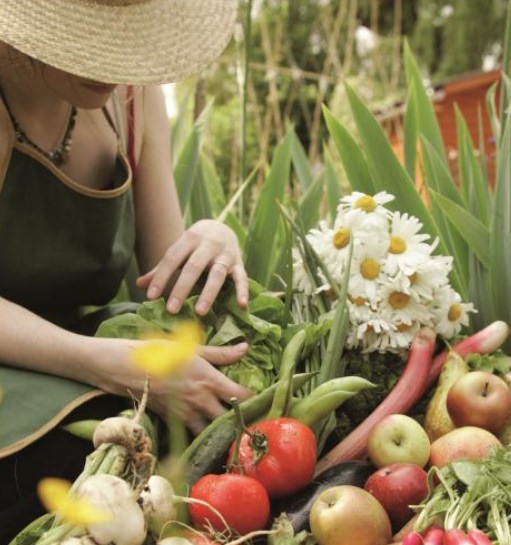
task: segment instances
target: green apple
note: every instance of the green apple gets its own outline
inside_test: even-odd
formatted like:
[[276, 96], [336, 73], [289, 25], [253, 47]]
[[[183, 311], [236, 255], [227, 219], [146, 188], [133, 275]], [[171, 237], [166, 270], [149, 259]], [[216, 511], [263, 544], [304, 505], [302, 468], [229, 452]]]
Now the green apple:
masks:
[[309, 517], [311, 532], [319, 545], [387, 545], [391, 540], [391, 524], [388, 516], [382, 505], [368, 492], [362, 488], [350, 485], [340, 485], [327, 488], [317, 497], [312, 505]]
[[372, 428], [368, 438], [367, 449], [368, 455], [374, 465], [379, 468], [396, 463], [410, 463], [425, 467], [428, 462], [430, 454], [430, 440], [424, 428], [415, 420], [407, 415], [399, 414], [393, 414], [385, 417]]

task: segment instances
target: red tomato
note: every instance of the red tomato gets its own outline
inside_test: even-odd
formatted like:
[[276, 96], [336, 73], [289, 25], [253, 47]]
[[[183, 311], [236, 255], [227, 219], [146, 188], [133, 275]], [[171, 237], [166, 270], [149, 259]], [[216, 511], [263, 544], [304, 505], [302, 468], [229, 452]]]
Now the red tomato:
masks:
[[[257, 450], [253, 449], [251, 436], [244, 432], [242, 437], [238, 454], [238, 469], [234, 467], [232, 472], [239, 472], [239, 466], [243, 474], [255, 478], [263, 484], [271, 498], [281, 498], [289, 496], [298, 491], [310, 483], [314, 474], [317, 455], [317, 446], [314, 433], [308, 426], [293, 418], [284, 417], [261, 421], [247, 428], [250, 433], [259, 433], [264, 435], [266, 439], [266, 450], [258, 457]], [[235, 445], [232, 444], [229, 453], [228, 462], [231, 463]]]
[[[231, 530], [241, 535], [264, 528], [268, 521], [270, 513], [270, 503], [268, 495], [264, 487], [256, 480], [248, 476], [228, 473], [219, 475], [209, 474], [205, 475], [192, 486], [189, 497], [205, 502], [210, 505], [220, 513]], [[193, 525], [200, 529], [211, 526], [221, 532], [227, 531], [225, 525], [219, 516], [208, 506], [196, 503], [190, 503], [190, 517]]]

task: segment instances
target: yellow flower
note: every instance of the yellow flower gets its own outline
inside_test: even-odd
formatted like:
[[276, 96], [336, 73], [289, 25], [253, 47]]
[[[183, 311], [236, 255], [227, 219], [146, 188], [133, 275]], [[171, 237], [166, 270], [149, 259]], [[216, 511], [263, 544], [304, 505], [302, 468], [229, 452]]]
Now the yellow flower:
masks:
[[132, 353], [132, 361], [139, 369], [154, 377], [167, 377], [181, 370], [189, 364], [196, 354], [199, 345], [203, 343], [203, 333], [201, 327], [195, 322], [182, 322], [172, 333], [161, 335], [157, 337], [146, 337], [147, 341], [134, 349]]
[[101, 522], [105, 522], [111, 519], [110, 514], [103, 510], [98, 508], [86, 501], [77, 497], [70, 492], [71, 487], [71, 483], [63, 479], [57, 478], [45, 478], [38, 482], [37, 489], [38, 495], [41, 502], [48, 512], [54, 513], [61, 517], [65, 522], [79, 526], [87, 526], [94, 523]]

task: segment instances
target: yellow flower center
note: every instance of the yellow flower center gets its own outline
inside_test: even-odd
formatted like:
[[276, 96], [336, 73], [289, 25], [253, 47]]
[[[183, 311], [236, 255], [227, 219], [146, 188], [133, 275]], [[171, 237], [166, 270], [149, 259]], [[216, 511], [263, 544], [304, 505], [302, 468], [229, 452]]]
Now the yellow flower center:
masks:
[[377, 204], [373, 197], [372, 197], [368, 195], [364, 195], [358, 199], [357, 200], [354, 205], [355, 208], [357, 208], [361, 209], [367, 213], [373, 212], [376, 208]]
[[461, 316], [462, 312], [462, 307], [458, 304], [456, 303], [450, 306], [448, 313], [448, 317], [449, 321], [454, 322], [458, 320]]
[[406, 242], [403, 238], [395, 236], [394, 236], [390, 238], [390, 243], [389, 252], [393, 254], [401, 254], [405, 252], [407, 248], [407, 246]]
[[406, 307], [410, 300], [410, 296], [404, 293], [395, 291], [391, 293], [388, 299], [391, 306], [395, 309], [402, 309]]
[[345, 247], [349, 244], [350, 240], [350, 229], [346, 227], [341, 227], [336, 230], [333, 236], [333, 244], [337, 249], [341, 249]]
[[408, 276], [408, 277], [410, 281], [410, 285], [411, 285], [415, 284], [418, 279], [419, 276], [418, 273], [414, 273]]
[[405, 332], [411, 329], [411, 325], [409, 324], [399, 323], [396, 327], [399, 332]]
[[374, 280], [378, 276], [380, 272], [380, 264], [375, 260], [371, 258], [367, 258], [361, 263], [360, 268], [361, 275], [366, 279], [370, 280]]
[[357, 306], [362, 306], [366, 303], [366, 299], [360, 296], [358, 297], [353, 297], [350, 295], [348, 295], [348, 297], [351, 303]]

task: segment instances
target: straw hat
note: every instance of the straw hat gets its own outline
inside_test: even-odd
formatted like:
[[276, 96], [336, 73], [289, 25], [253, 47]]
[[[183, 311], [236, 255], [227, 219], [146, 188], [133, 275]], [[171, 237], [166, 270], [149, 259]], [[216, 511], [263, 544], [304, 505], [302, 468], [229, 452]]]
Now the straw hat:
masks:
[[155, 84], [179, 80], [197, 73], [219, 56], [231, 37], [237, 12], [237, 0], [0, 0], [0, 40], [36, 59], [61, 70], [104, 83]]

